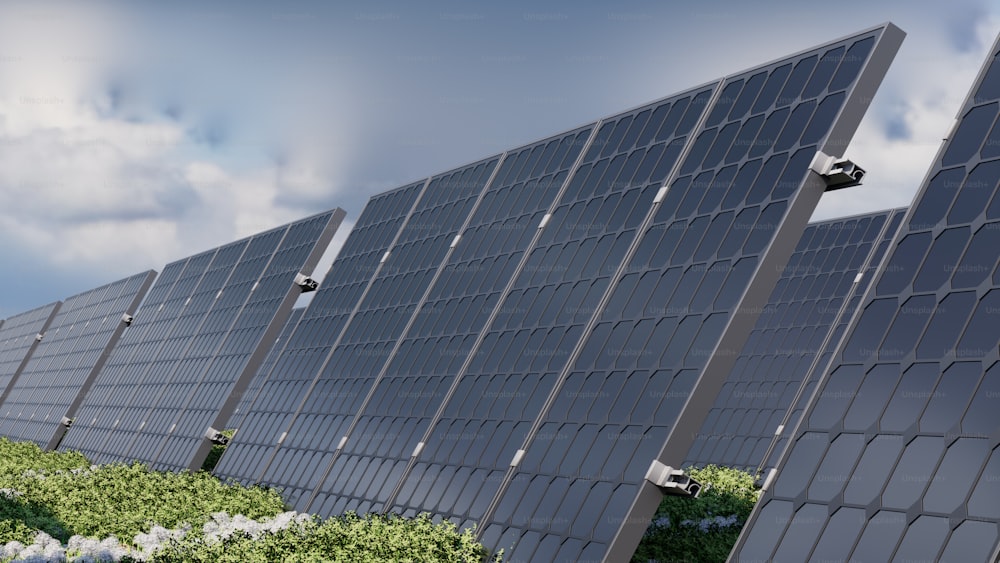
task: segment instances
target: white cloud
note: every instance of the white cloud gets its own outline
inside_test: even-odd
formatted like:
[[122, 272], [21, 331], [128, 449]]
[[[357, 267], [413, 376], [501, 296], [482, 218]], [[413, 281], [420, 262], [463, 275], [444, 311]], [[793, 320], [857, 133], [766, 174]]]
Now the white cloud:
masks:
[[817, 220], [909, 205], [924, 179], [943, 140], [947, 136], [1000, 28], [1000, 12], [982, 16], [966, 31], [962, 46], [955, 46], [954, 29], [936, 26], [934, 21], [916, 29], [907, 29], [909, 34], [845, 155], [868, 171], [863, 186], [832, 192], [824, 196], [813, 218]]

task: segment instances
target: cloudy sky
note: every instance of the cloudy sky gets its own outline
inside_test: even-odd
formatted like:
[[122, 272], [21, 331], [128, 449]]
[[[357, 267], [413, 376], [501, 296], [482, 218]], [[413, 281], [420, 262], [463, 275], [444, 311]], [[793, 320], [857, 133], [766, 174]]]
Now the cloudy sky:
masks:
[[349, 212], [334, 245], [339, 245], [371, 195], [891, 19], [909, 34], [847, 155], [867, 169], [866, 186], [826, 196], [814, 218], [825, 218], [909, 203], [1000, 27], [1000, 4], [996, 0], [807, 2], [787, 0], [708, 1], [677, 8], [664, 2], [616, 1], [605, 6], [580, 2], [363, 2], [213, 0], [159, 5], [149, 0], [65, 3], [4, 0], [0, 5], [0, 319], [38, 306], [312, 213], [340, 205]]

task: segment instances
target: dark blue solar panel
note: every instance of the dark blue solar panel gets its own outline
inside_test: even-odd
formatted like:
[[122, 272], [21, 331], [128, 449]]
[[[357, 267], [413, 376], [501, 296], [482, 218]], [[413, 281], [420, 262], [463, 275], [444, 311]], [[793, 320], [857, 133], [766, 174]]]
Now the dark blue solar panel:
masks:
[[244, 392], [240, 393], [240, 402], [225, 426], [226, 429], [235, 429], [241, 426], [249, 409], [256, 401], [261, 399], [261, 394], [268, 376], [288, 344], [291, 336], [294, 332], [305, 311], [305, 307], [300, 307], [292, 310], [287, 322], [262, 363], [259, 369]]
[[77, 407], [126, 326], [124, 315], [132, 315], [155, 277], [155, 272], [148, 271], [66, 299], [46, 331], [45, 336], [10, 389], [0, 408], [0, 434], [21, 441], [32, 441], [47, 449], [54, 448], [65, 431], [64, 420], [73, 418]]
[[[997, 245], [985, 250], [1000, 228], [1000, 217], [992, 211], [999, 197], [1000, 169], [991, 139], [1000, 109], [1000, 37], [960, 113], [957, 127], [943, 146], [898, 235], [882, 270], [810, 401], [769, 486], [733, 554], [733, 560], [873, 560], [995, 561], [998, 556], [998, 527], [1000, 523], [1000, 452], [997, 429], [1000, 323], [996, 322], [1000, 292]], [[805, 537], [791, 522], [811, 506], [812, 533]]]
[[[279, 374], [278, 365], [293, 367], [295, 347], [285, 348], [265, 386], [290, 383], [301, 402], [291, 410], [254, 401], [240, 431], [248, 442], [223, 456], [220, 474], [281, 487], [288, 503], [327, 515], [346, 510], [415, 512], [428, 509], [462, 524], [478, 523], [485, 545], [513, 553], [514, 560], [613, 559], [630, 556], [662, 494], [643, 479], [653, 459], [680, 465], [691, 441], [671, 441], [675, 419], [698, 431], [826, 184], [808, 169], [818, 149], [839, 157], [903, 36], [896, 27], [883, 26], [600, 122], [567, 148], [564, 135], [506, 153], [487, 175], [475, 165], [431, 179], [390, 251], [352, 302], [340, 330], [320, 341], [333, 344], [317, 369], [312, 363]], [[684, 397], [692, 393], [700, 398], [679, 418]]]
[[863, 295], [900, 224], [905, 210], [892, 210], [810, 224], [805, 231], [733, 368], [695, 442], [685, 464], [714, 464], [757, 471], [783, 428], [795, 425], [790, 408], [808, 399], [815, 372], [824, 370], [823, 360], [836, 348], [857, 296]]
[[333, 455], [339, 439], [369, 392], [392, 353], [395, 344], [416, 312], [443, 265], [453, 242], [483, 198], [484, 187], [498, 170], [498, 158], [491, 158], [430, 179], [402, 228], [382, 266], [378, 271], [336, 343], [314, 376], [310, 391], [298, 407], [295, 415], [279, 437], [280, 443], [265, 461], [260, 479], [265, 483], [285, 487], [285, 498], [297, 508], [308, 501], [308, 493]]
[[129, 330], [88, 394], [61, 448], [79, 449], [96, 461], [141, 459], [159, 468], [198, 468], [211, 445], [203, 436], [207, 430], [227, 421], [242, 391], [268, 351], [268, 347], [282, 327], [299, 292], [293, 282], [298, 273], [310, 273], [343, 217], [343, 211], [336, 210], [286, 225], [168, 265], [135, 318], [146, 330]]
[[[453, 387], [484, 325], [498, 308], [518, 269], [531, 261], [529, 256], [543, 223], [592, 133], [591, 126], [511, 151], [505, 156], [495, 179], [491, 182], [422, 305], [415, 312], [415, 318], [345, 436], [347, 440], [325, 474], [311, 506], [323, 513], [339, 513], [349, 509], [363, 512], [382, 509], [409, 465], [411, 451], [422, 441], [439, 409], [454, 391]], [[356, 472], [367, 474], [359, 480], [348, 477]]]
[[32, 353], [43, 338], [45, 332], [61, 306], [62, 302], [56, 302], [11, 317], [5, 320], [0, 329], [0, 408], [3, 402], [16, 378], [27, 364]]
[[372, 198], [359, 218], [336, 258], [317, 293], [304, 312], [301, 320], [263, 381], [259, 395], [246, 409], [244, 418], [231, 426], [238, 429], [238, 436], [231, 443], [214, 471], [218, 475], [247, 482], [256, 481], [274, 446], [278, 443], [321, 366], [340, 336], [375, 277], [424, 187], [423, 181]]
[[[653, 459], [679, 467], [777, 279], [772, 268], [784, 266], [822, 190], [814, 184], [802, 189], [815, 151], [841, 150], [857, 123], [835, 121], [839, 113], [859, 117], [855, 104], [865, 105], [863, 90], [874, 89], [885, 67], [865, 79], [860, 73], [864, 62], [892, 56], [902, 37], [896, 29], [880, 28], [725, 79], [677, 169], [667, 178], [669, 189], [642, 224], [640, 241], [630, 249], [600, 307], [590, 321], [580, 347], [566, 364], [542, 414], [521, 446], [524, 456], [508, 474], [481, 527], [487, 546], [509, 548], [510, 557], [521, 560], [620, 558], [634, 549], [661, 495], [644, 477]], [[808, 81], [766, 101], [757, 99], [759, 85], [776, 76], [785, 76], [788, 68], [812, 68]], [[784, 124], [761, 137], [766, 122]], [[876, 56], [876, 43], [886, 50]]]
[[[411, 515], [427, 510], [469, 526], [482, 518], [501, 484], [504, 472], [543, 406], [559, 372], [576, 345], [598, 299], [606, 289], [627, 248], [635, 238], [639, 226], [712, 94], [712, 87], [705, 87], [645, 106], [602, 122], [562, 195], [550, 207], [551, 218], [529, 250], [516, 279], [499, 303], [494, 304], [495, 314], [472, 347], [460, 348], [464, 364], [431, 430], [404, 442], [406, 457], [420, 441], [426, 445], [414, 461], [389, 509]], [[479, 284], [490, 282], [484, 275]]]

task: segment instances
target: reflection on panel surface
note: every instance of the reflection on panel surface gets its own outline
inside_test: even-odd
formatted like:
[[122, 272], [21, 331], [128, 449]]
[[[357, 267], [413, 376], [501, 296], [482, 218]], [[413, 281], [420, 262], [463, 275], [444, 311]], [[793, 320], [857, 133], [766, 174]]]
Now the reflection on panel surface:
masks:
[[345, 214], [337, 209], [292, 223], [168, 265], [150, 291], [127, 334], [123, 338], [85, 398], [74, 423], [60, 447], [81, 450], [96, 462], [138, 459], [162, 469], [197, 468], [211, 445], [202, 437], [208, 428], [224, 423], [238, 399], [230, 396], [233, 391], [242, 391], [269, 348], [259, 344], [263, 341], [272, 342], [285, 321], [300, 290], [293, 284], [298, 272], [309, 274]]
[[[1000, 519], [1000, 455], [997, 413], [1000, 409], [998, 343], [1000, 339], [1000, 276], [997, 272], [997, 234], [1000, 230], [1000, 154], [995, 147], [1000, 144], [1000, 39], [960, 113], [958, 125], [941, 150], [902, 227], [882, 271], [867, 294], [862, 309], [806, 411], [771, 488], [766, 492], [733, 554], [734, 560], [882, 560], [986, 561], [996, 557]], [[792, 523], [810, 507], [818, 505], [808, 535]]]
[[76, 407], [125, 328], [124, 315], [132, 315], [155, 276], [155, 272], [148, 271], [66, 299], [46, 331], [45, 335], [0, 406], [0, 434], [20, 441], [32, 441], [45, 448], [53, 448], [64, 431], [63, 417], [73, 419]]
[[813, 385], [812, 376], [826, 364], [869, 283], [901, 221], [905, 210], [901, 209], [812, 223], [805, 231], [727, 380], [699, 434], [685, 464], [714, 464], [754, 471], [763, 463], [779, 426], [790, 428], [794, 425], [794, 413], [789, 413], [797, 397], [808, 398]]

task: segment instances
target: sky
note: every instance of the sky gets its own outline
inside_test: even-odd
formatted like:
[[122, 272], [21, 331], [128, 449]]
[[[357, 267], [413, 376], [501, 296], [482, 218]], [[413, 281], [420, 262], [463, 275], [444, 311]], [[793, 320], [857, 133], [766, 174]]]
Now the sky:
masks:
[[909, 204], [1000, 29], [1000, 0], [957, 0], [946, 3], [917, 0], [813, 2], [785, 0], [708, 1], [682, 4], [661, 2], [368, 2], [208, 0], [159, 3], [149, 0], [74, 2], [4, 0], [0, 5], [0, 319], [187, 256], [338, 205], [349, 213], [317, 273], [321, 277], [370, 196], [887, 21], [893, 22], [909, 34], [846, 154], [868, 171], [864, 186], [825, 195], [813, 219], [823, 219]]

